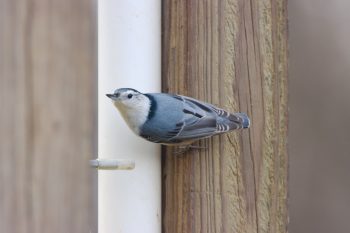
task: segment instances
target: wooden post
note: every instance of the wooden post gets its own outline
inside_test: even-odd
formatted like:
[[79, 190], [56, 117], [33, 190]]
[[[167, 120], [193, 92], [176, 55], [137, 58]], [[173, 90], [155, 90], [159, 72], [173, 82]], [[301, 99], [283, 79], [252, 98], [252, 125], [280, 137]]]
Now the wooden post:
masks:
[[163, 91], [191, 96], [214, 104], [233, 112], [239, 111], [247, 112], [251, 119], [252, 127], [248, 130], [234, 132], [199, 142], [208, 150], [192, 151], [182, 156], [174, 156], [171, 148], [164, 149], [163, 166], [163, 233], [213, 232], [238, 233], [269, 232], [278, 233], [287, 232], [288, 215], [287, 210], [287, 177], [288, 159], [286, 147], [287, 125], [287, 23], [286, 0], [209, 0], [205, 1], [195, 0], [164, 0], [163, 8]]

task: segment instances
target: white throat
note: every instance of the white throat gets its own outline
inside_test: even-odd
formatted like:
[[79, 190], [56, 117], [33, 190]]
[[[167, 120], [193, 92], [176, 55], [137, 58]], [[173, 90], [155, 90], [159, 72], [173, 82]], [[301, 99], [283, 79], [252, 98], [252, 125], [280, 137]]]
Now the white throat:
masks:
[[135, 102], [132, 106], [126, 106], [123, 104], [119, 102], [114, 102], [114, 104], [117, 108], [131, 130], [138, 135], [139, 135], [141, 126], [147, 121], [147, 119], [150, 109], [151, 104], [150, 100], [146, 97], [142, 100], [144, 101], [139, 101]]

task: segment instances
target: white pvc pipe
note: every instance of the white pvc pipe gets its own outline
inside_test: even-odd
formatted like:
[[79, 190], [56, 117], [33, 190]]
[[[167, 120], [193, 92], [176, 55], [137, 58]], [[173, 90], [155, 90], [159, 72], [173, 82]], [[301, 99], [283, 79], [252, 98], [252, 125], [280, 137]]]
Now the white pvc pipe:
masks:
[[135, 162], [135, 168], [131, 170], [99, 170], [98, 187], [98, 228], [100, 233], [161, 233], [161, 180], [160, 149], [158, 145], [147, 142], [133, 134], [105, 94], [113, 92], [115, 88], [130, 87], [143, 92], [159, 92], [161, 85], [160, 75], [161, 23], [161, 0], [99, 0], [98, 5], [98, 104], [98, 154], [100, 159], [121, 159]]

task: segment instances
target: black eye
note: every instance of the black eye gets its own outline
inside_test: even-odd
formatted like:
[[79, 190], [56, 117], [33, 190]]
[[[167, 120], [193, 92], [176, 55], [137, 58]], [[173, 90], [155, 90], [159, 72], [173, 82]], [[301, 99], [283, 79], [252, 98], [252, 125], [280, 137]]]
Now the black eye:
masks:
[[131, 99], [133, 95], [132, 94], [128, 94], [127, 98], [128, 97], [130, 99]]

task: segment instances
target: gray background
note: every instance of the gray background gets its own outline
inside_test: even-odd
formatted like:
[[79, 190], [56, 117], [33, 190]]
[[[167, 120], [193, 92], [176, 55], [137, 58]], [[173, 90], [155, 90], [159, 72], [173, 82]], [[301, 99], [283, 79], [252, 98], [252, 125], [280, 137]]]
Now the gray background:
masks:
[[290, 191], [289, 196], [290, 220], [289, 233], [350, 233], [350, 155], [349, 151], [350, 127], [350, 0], [289, 0], [289, 49], [290, 53], [289, 68], [289, 96], [290, 106], [289, 137], [290, 171]]

